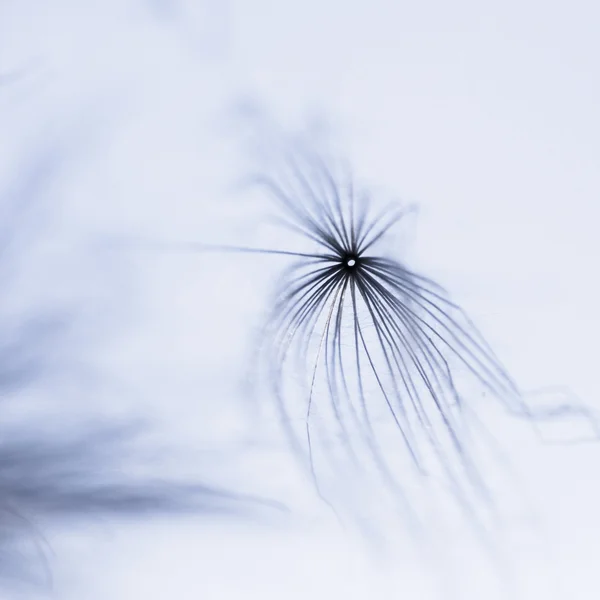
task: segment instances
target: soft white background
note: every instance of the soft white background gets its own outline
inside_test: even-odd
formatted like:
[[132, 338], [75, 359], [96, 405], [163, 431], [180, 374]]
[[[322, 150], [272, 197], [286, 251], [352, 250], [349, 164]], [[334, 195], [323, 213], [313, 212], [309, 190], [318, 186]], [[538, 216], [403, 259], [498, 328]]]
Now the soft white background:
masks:
[[[110, 406], [117, 412], [129, 404], [161, 420], [166, 437], [226, 454], [218, 470], [198, 463], [198, 472], [252, 491], [297, 500], [305, 489], [282, 458], [250, 442], [238, 404], [249, 326], [259, 314], [274, 264], [252, 258], [179, 256], [124, 249], [106, 235], [218, 242], [252, 238], [261, 216], [231, 192], [239, 173], [240, 108], [259, 106], [286, 127], [326, 126], [365, 178], [420, 206], [410, 251], [420, 267], [444, 282], [470, 311], [524, 389], [564, 383], [589, 405], [598, 407], [598, 352], [600, 287], [598, 283], [600, 165], [600, 10], [594, 2], [341, 1], [123, 0], [0, 1], [0, 180], [7, 181], [27, 158], [49, 147], [62, 156], [62, 169], [48, 192], [50, 247], [27, 267], [38, 285], [21, 293], [93, 297], [99, 319], [112, 320], [113, 330], [88, 352], [97, 367], [128, 391]], [[500, 592], [498, 581], [481, 561], [479, 548], [459, 532], [437, 548], [455, 564], [448, 588], [421, 565], [409, 541], [399, 541], [394, 560], [380, 570], [355, 540], [351, 544], [309, 499], [303, 519], [271, 525], [227, 522], [164, 523], [56, 533], [56, 598], [206, 598], [496, 598]], [[524, 598], [594, 599], [600, 594], [600, 447], [539, 447], [517, 426], [501, 430], [541, 523], [540, 538], [509, 550], [518, 560], [518, 583]], [[114, 275], [106, 283], [82, 267], [69, 250], [96, 239]], [[50, 255], [63, 277], [40, 285]]]

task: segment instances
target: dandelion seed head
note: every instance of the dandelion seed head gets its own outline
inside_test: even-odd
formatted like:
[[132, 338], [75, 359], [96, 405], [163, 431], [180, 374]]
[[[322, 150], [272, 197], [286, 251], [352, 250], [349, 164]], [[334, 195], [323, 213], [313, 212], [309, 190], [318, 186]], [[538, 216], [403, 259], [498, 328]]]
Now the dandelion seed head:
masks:
[[[412, 517], [415, 504], [410, 474], [421, 476], [419, 482], [449, 491], [465, 516], [495, 511], [493, 493], [481, 466], [495, 450], [495, 441], [482, 417], [481, 395], [474, 388], [488, 392], [486, 403], [495, 402], [510, 415], [533, 421], [552, 419], [557, 407], [531, 409], [517, 385], [469, 317], [442, 286], [411, 267], [394, 242], [406, 217], [416, 212], [414, 206], [396, 202], [379, 203], [379, 194], [363, 186], [346, 163], [293, 139], [275, 147], [273, 165], [250, 178], [277, 211], [271, 220], [286, 237], [284, 247], [218, 247], [214, 249], [281, 257], [284, 265], [279, 273], [252, 366], [265, 375], [266, 391], [259, 400], [272, 399], [275, 416], [297, 457], [309, 470], [320, 497], [339, 492], [338, 482], [352, 480], [353, 490], [383, 485]], [[564, 413], [595, 422], [584, 408], [569, 403]]]

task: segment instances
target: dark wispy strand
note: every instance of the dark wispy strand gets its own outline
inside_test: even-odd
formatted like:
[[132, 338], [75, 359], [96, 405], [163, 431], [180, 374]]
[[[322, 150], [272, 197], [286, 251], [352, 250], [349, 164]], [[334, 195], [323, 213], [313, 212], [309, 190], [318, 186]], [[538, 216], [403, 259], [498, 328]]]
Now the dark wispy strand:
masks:
[[[600, 434], [594, 414], [566, 393], [562, 401], [543, 405], [521, 390], [470, 318], [441, 285], [409, 265], [396, 248], [397, 236], [414, 207], [398, 202], [384, 202], [368, 187], [361, 185], [348, 165], [302, 139], [285, 137], [274, 143], [267, 168], [246, 181], [245, 189], [258, 190], [277, 209], [269, 215], [272, 233], [284, 242], [266, 247], [185, 242], [148, 242], [147, 246], [162, 252], [261, 254], [283, 262], [251, 363], [255, 374], [266, 375], [267, 388], [280, 423], [294, 451], [304, 464], [323, 500], [341, 476], [357, 482], [356, 475], [376, 476], [412, 514], [409, 487], [435, 481], [438, 489], [449, 490], [464, 514], [472, 516], [482, 508], [496, 514], [494, 492], [485, 471], [486, 458], [502, 456], [509, 444], [494, 438], [484, 418], [490, 406], [499, 407], [508, 415], [530, 423], [537, 434], [542, 421], [576, 418], [588, 425], [595, 440]], [[253, 263], [254, 270], [265, 263]]]
[[[40, 233], [47, 234], [47, 202], [57, 175], [64, 173], [65, 158], [59, 144], [31, 154], [0, 191], [0, 588], [3, 593], [10, 587], [31, 579], [47, 584], [50, 578], [50, 545], [45, 540], [46, 529], [74, 522], [86, 523], [100, 516], [141, 520], [151, 515], [250, 516], [283, 509], [279, 504], [226, 489], [197, 477], [174, 477], [163, 462], [150, 462], [146, 453], [158, 450], [142, 439], [147, 427], [138, 422], [99, 418], [81, 409], [99, 389], [82, 385], [80, 374], [84, 360], [80, 336], [71, 335], [78, 324], [72, 303], [49, 302], [43, 290], [30, 306], [20, 306], [13, 299], [25, 277], [34, 278], [40, 269], [31, 263], [31, 249], [35, 247]], [[60, 393], [65, 388], [79, 403], [76, 418]], [[215, 469], [216, 455], [206, 458], [212, 473]], [[190, 456], [180, 448], [180, 460]]]
[[[571, 401], [532, 410], [517, 385], [468, 316], [435, 281], [411, 268], [394, 250], [390, 240], [413, 207], [391, 202], [382, 206], [370, 190], [359, 185], [348, 167], [301, 143], [285, 143], [277, 150], [278, 166], [252, 179], [251, 183], [269, 196], [279, 211], [272, 220], [291, 243], [293, 237], [301, 246], [261, 248], [199, 244], [172, 244], [173, 251], [208, 251], [279, 255], [290, 263], [280, 272], [272, 306], [268, 311], [256, 363], [267, 376], [281, 422], [298, 456], [305, 456], [317, 489], [326, 478], [319, 475], [328, 470], [330, 475], [370, 465], [401, 497], [409, 468], [440, 481], [469, 513], [479, 498], [491, 506], [494, 498], [470, 444], [473, 435], [488, 436], [479, 415], [482, 403], [492, 397], [509, 414], [537, 423], [541, 420], [574, 416], [588, 421], [597, 437], [596, 421], [587, 409]], [[384, 436], [381, 430], [393, 423], [395, 436]]]

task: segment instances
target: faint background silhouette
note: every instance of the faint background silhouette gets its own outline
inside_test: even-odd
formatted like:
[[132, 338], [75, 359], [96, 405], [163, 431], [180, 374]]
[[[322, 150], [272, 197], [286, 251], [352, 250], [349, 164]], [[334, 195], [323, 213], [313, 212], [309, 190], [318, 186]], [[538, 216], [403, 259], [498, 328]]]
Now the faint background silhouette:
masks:
[[[122, 335], [136, 302], [132, 272], [127, 257], [116, 255], [102, 235], [78, 230], [70, 219], [62, 194], [65, 183], [77, 178], [98, 141], [98, 134], [109, 135], [110, 122], [91, 120], [74, 124], [65, 119], [58, 131], [30, 132], [37, 138], [25, 150], [6, 143], [0, 188], [0, 588], [4, 593], [52, 593], [53, 572], [61, 552], [47, 536], [49, 532], [65, 531], [107, 518], [123, 524], [169, 515], [246, 517], [283, 510], [282, 505], [204, 481], [204, 475], [224, 465], [225, 453], [208, 451], [200, 453], [160, 438], [160, 430], [144, 415], [143, 404], [133, 407], [127, 389], [98, 364], [97, 350]], [[2, 83], [18, 85], [17, 80]]]

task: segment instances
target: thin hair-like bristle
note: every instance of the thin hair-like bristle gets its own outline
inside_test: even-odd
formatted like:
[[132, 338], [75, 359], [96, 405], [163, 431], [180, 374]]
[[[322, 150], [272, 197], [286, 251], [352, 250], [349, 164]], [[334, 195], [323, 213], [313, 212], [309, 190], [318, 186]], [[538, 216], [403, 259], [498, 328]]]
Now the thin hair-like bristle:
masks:
[[[296, 453], [305, 459], [318, 490], [320, 486], [319, 472], [327, 458], [335, 472], [346, 459], [358, 470], [370, 463], [388, 485], [402, 496], [404, 474], [393, 465], [404, 458], [390, 454], [377, 430], [381, 422], [392, 423], [405, 457], [418, 473], [442, 479], [465, 510], [471, 512], [475, 496], [492, 507], [494, 498], [468, 444], [470, 426], [486, 432], [476, 413], [476, 401], [462, 388], [464, 383], [488, 392], [510, 414], [534, 421], [569, 414], [585, 417], [598, 430], [590, 412], [572, 403], [533, 411], [524, 400], [523, 394], [471, 320], [439, 284], [410, 268], [401, 259], [381, 250], [382, 242], [415, 208], [392, 203], [377, 211], [370, 193], [360, 188], [347, 168], [333, 168], [323, 155], [298, 145], [280, 151], [281, 167], [252, 179], [252, 183], [267, 193], [279, 208], [277, 223], [306, 244], [304, 251], [199, 244], [191, 250], [278, 254], [293, 260], [281, 273], [261, 341], [260, 362], [266, 366], [279, 417]], [[294, 387], [299, 379], [304, 385], [305, 393], [299, 397]], [[321, 462], [317, 464], [315, 446], [319, 443]]]
[[[318, 467], [315, 463], [313, 422], [315, 411], [331, 416], [347, 458], [355, 464], [364, 448], [382, 477], [397, 490], [406, 474], [393, 470], [394, 460], [383, 449], [373, 424], [384, 407], [410, 462], [420, 474], [436, 473], [447, 482], [464, 509], [471, 510], [473, 492], [492, 506], [492, 495], [463, 434], [476, 405], [456, 380], [469, 380], [492, 395], [511, 414], [533, 420], [550, 417], [556, 410], [533, 410], [524, 402], [523, 394], [470, 319], [441, 286], [413, 270], [396, 257], [376, 253], [380, 243], [414, 208], [393, 203], [376, 212], [369, 193], [360, 190], [347, 169], [334, 170], [319, 153], [296, 148], [284, 153], [283, 168], [255, 180], [277, 203], [282, 213], [281, 223], [292, 233], [302, 236], [312, 250], [287, 267], [280, 279], [274, 305], [268, 314], [268, 335], [263, 344], [264, 356], [270, 365], [272, 388], [295, 449], [308, 455], [309, 468], [318, 487]], [[307, 389], [304, 404], [304, 432], [290, 423], [303, 412], [296, 406], [287, 375], [303, 371]], [[589, 418], [590, 414], [579, 407], [563, 405], [561, 410]], [[325, 428], [322, 442], [332, 433]]]

